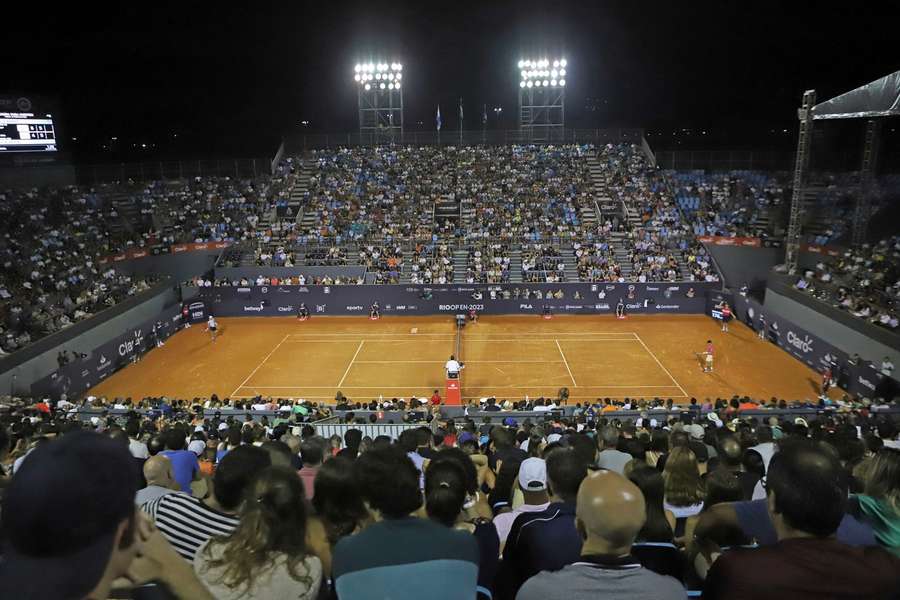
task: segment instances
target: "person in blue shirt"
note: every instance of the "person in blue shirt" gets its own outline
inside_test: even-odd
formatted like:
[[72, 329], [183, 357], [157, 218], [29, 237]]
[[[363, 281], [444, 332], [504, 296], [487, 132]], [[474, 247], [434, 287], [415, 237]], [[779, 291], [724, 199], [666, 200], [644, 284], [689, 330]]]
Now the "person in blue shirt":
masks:
[[177, 427], [168, 430], [163, 435], [166, 449], [159, 454], [168, 457], [172, 465], [175, 478], [182, 492], [191, 493], [191, 482], [199, 479], [200, 466], [197, 455], [185, 449], [186, 439], [185, 433]]

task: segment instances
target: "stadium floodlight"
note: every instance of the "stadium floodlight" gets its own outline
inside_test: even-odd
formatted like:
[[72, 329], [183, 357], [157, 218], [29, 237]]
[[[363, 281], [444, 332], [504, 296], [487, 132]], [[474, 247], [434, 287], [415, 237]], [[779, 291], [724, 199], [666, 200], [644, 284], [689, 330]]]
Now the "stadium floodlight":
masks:
[[[542, 58], [537, 60], [524, 59], [519, 60], [517, 64], [520, 76], [520, 88], [534, 87], [549, 88], [562, 87], [565, 83], [561, 83], [564, 79], [567, 71], [563, 68], [567, 63], [566, 59], [551, 59]], [[528, 84], [529, 80], [534, 82], [530, 87]]]
[[526, 87], [526, 83], [523, 79], [523, 81], [520, 81], [520, 88], [522, 88]]
[[354, 70], [357, 74], [358, 73], [361, 71], [362, 67], [362, 65], [360, 64], [356, 64], [354, 68]]
[[564, 58], [560, 60], [560, 66], [564, 68], [567, 66], [567, 62]]
[[353, 67], [358, 99], [358, 116], [360, 133], [375, 139], [392, 140], [403, 131], [403, 100], [400, 81], [402, 77], [403, 64], [397, 60], [385, 60], [386, 57], [380, 57], [376, 60], [357, 62]]
[[566, 85], [566, 81], [565, 79], [561, 79], [560, 81], [559, 79], [559, 85], [560, 87], [564, 87]]
[[530, 88], [534, 85], [534, 82], [529, 80], [529, 81], [526, 82], [527, 87]]
[[383, 90], [386, 89], [386, 85], [385, 83], [381, 83], [379, 87]]
[[371, 90], [371, 85], [367, 83], [366, 83], [364, 87], [365, 90], [367, 91]]
[[519, 126], [528, 139], [537, 140], [546, 140], [560, 134], [565, 125], [565, 93], [567, 60], [558, 56], [541, 56], [537, 58], [521, 58], [516, 64], [519, 75]]

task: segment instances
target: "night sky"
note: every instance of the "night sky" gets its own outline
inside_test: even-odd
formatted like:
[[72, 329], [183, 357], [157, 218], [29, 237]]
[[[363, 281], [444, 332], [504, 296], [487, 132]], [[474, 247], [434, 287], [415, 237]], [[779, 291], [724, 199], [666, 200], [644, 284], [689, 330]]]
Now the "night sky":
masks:
[[[456, 105], [462, 96], [468, 128], [480, 129], [482, 105], [488, 105], [489, 128], [514, 128], [518, 78], [517, 59], [530, 56], [564, 56], [568, 59], [567, 124], [578, 128], [643, 127], [657, 134], [657, 146], [672, 143], [665, 133], [688, 128], [696, 138], [705, 129], [710, 138], [693, 140], [693, 145], [788, 147], [796, 128], [795, 112], [804, 89], [815, 87], [823, 100], [900, 68], [897, 25], [900, 15], [897, 2], [836, 3], [834, 9], [821, 2], [612, 2], [593, 0], [574, 2], [254, 2], [185, 2], [131, 2], [105, 6], [83, 3], [4, 8], [0, 93], [42, 94], [58, 99], [67, 151], [92, 158], [116, 135], [120, 155], [133, 143], [148, 143], [147, 156], [197, 155], [252, 156], [272, 154], [282, 132], [307, 120], [310, 132], [348, 132], [356, 128], [356, 94], [352, 65], [368, 57], [403, 61], [407, 129], [433, 129], [435, 107], [440, 102], [446, 130], [458, 128]], [[490, 110], [497, 105], [504, 109], [499, 121]]]

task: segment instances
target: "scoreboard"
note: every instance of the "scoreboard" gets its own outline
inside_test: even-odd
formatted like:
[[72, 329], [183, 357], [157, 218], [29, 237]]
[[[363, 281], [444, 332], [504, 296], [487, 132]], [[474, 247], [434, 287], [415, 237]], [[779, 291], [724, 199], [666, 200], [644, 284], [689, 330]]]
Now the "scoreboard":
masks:
[[24, 152], [54, 152], [58, 150], [57, 139], [57, 133], [52, 114], [37, 110], [28, 98], [21, 97], [14, 100], [8, 97], [4, 98], [0, 97], [0, 154]]

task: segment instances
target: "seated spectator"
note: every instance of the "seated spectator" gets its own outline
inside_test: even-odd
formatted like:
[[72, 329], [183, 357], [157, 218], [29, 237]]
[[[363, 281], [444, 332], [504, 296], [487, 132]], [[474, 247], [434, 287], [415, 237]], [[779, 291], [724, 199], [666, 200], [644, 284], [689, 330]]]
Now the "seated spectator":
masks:
[[503, 560], [497, 580], [496, 589], [497, 596], [502, 599], [514, 599], [519, 588], [527, 579], [544, 570], [555, 571], [578, 560], [580, 554], [582, 539], [575, 527], [575, 502], [580, 484], [587, 474], [587, 468], [584, 462], [573, 450], [567, 448], [551, 451], [547, 456], [547, 483], [550, 494], [550, 504], [545, 511], [529, 512], [518, 516], [511, 527], [503, 553]]
[[239, 513], [246, 491], [260, 471], [270, 465], [270, 458], [266, 451], [251, 445], [244, 445], [228, 453], [217, 466], [210, 497], [201, 500], [185, 494], [171, 494], [165, 495], [143, 506], [158, 528], [171, 543], [179, 554], [188, 561], [193, 561], [199, 547], [213, 536], [224, 536], [229, 534], [239, 525]]
[[890, 598], [900, 589], [900, 561], [881, 548], [862, 548], [847, 546], [834, 538], [847, 506], [847, 483], [839, 461], [833, 452], [812, 441], [797, 440], [784, 446], [772, 458], [767, 476], [767, 505], [778, 539], [776, 544], [760, 548], [729, 550], [716, 560], [709, 572], [704, 585], [703, 598], [753, 599], [845, 597], [859, 599]]
[[301, 442], [300, 449], [301, 454], [302, 466], [298, 473], [301, 480], [304, 486], [304, 491], [306, 498], [310, 500], [314, 497], [315, 489], [315, 480], [319, 469], [322, 465], [324, 460], [325, 440], [319, 437], [311, 437]]
[[662, 474], [657, 470], [647, 465], [639, 465], [630, 471], [628, 477], [631, 482], [638, 486], [645, 500], [646, 512], [646, 517], [644, 525], [635, 538], [637, 542], [666, 543], [672, 543], [674, 539], [674, 532], [676, 521], [674, 514], [664, 508], [664, 494], [665, 484]]
[[178, 427], [173, 427], [164, 433], [164, 437], [166, 448], [160, 455], [167, 457], [171, 462], [176, 481], [183, 492], [191, 494], [191, 482], [199, 479], [200, 468], [197, 454], [189, 450], [185, 449], [186, 443], [184, 432]]
[[420, 598], [423, 590], [427, 589], [429, 598], [446, 599], [475, 596], [478, 570], [478, 545], [471, 534], [450, 529], [431, 521], [409, 516], [422, 505], [418, 471], [402, 449], [395, 447], [370, 450], [358, 457], [353, 469], [363, 499], [376, 522], [357, 534], [340, 540], [334, 549], [333, 566], [336, 593], [341, 600], [351, 600], [355, 598]]
[[570, 600], [584, 598], [604, 598], [653, 600], [685, 599], [685, 590], [676, 579], [660, 575], [643, 567], [630, 553], [634, 539], [643, 526], [646, 514], [642, 494], [636, 486], [621, 475], [612, 471], [602, 471], [588, 476], [578, 490], [576, 526], [584, 541], [578, 561], [555, 572], [544, 571], [528, 579], [519, 590], [516, 600]]
[[322, 577], [322, 565], [318, 558], [309, 553], [306, 542], [307, 512], [302, 484], [291, 467], [273, 466], [262, 471], [253, 484], [247, 487], [240, 514], [240, 524], [230, 535], [212, 537], [198, 549], [194, 559], [194, 570], [218, 600], [252, 598], [314, 600], [318, 594]]
[[495, 516], [493, 522], [498, 532], [501, 548], [505, 545], [508, 535], [513, 523], [520, 514], [534, 512], [540, 512], [546, 510], [549, 506], [550, 502], [547, 490], [547, 473], [545, 460], [533, 456], [523, 461], [519, 467], [516, 482], [522, 493], [524, 503], [518, 507], [508, 512], [501, 513]]
[[[2, 515], [3, 560], [0, 564], [0, 597], [33, 600], [57, 598], [110, 598], [114, 581], [124, 578], [132, 585], [143, 585], [152, 580], [167, 587], [170, 596], [212, 600], [210, 594], [164, 539], [141, 515], [133, 503], [137, 488], [131, 457], [125, 446], [98, 433], [79, 431], [70, 433], [35, 450], [13, 479], [3, 498]], [[77, 527], [72, 527], [72, 513], [59, 507], [77, 509]]]
[[717, 458], [718, 460], [717, 470], [725, 470], [734, 474], [740, 483], [743, 497], [736, 499], [751, 500], [754, 488], [760, 479], [760, 475], [748, 471], [744, 465], [743, 460], [743, 451], [740, 443], [733, 435], [720, 438]]
[[665, 508], [673, 513], [676, 519], [675, 535], [676, 539], [683, 537], [686, 518], [698, 514], [702, 509], [704, 504], [705, 490], [700, 474], [696, 457], [690, 449], [685, 447], [677, 447], [672, 450], [667, 460], [663, 472], [665, 483]]
[[617, 449], [619, 441], [619, 431], [616, 427], [610, 426], [606, 426], [600, 432], [598, 438], [598, 442], [600, 446], [600, 452], [597, 461], [597, 466], [603, 469], [611, 470], [620, 474], [624, 473], [625, 465], [629, 463], [632, 459], [631, 455]]
[[164, 495], [178, 492], [181, 488], [175, 479], [171, 461], [166, 456], [159, 455], [148, 458], [142, 467], [147, 486], [137, 491], [135, 498], [135, 504], [141, 506]]
[[468, 507], [470, 495], [468, 490], [477, 488], [477, 481], [474, 466], [466, 455], [460, 452], [452, 450], [446, 450], [428, 465], [425, 478], [426, 513], [429, 518], [448, 527], [472, 534], [477, 542], [479, 550], [479, 563], [477, 589], [478, 597], [487, 600], [492, 599], [492, 589], [498, 566], [499, 540], [495, 526], [487, 519], [471, 516], [473, 507]]
[[900, 558], [900, 449], [886, 447], [879, 450], [863, 467], [863, 493], [851, 498], [851, 508], [849, 512], [873, 526], [875, 538], [880, 545], [896, 556]]

